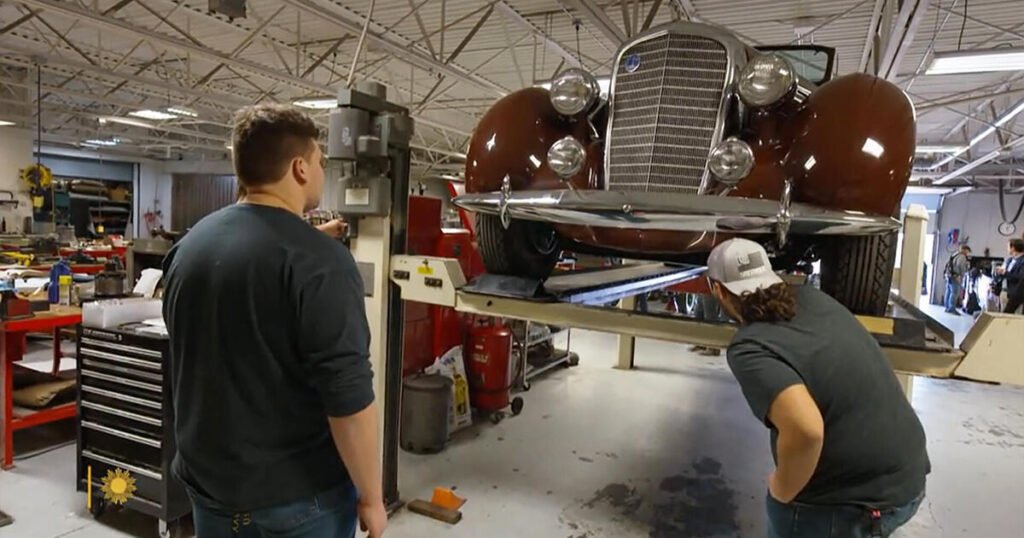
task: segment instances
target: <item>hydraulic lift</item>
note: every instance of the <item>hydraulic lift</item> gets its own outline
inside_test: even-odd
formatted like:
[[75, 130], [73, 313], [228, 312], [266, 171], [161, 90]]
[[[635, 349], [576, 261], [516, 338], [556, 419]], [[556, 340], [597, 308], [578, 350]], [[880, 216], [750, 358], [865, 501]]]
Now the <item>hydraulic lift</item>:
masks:
[[[635, 296], [700, 277], [703, 267], [644, 263], [564, 274], [540, 281], [487, 275], [468, 284], [456, 259], [406, 255], [411, 123], [407, 110], [387, 101], [383, 87], [371, 83], [338, 92], [338, 107], [331, 112], [327, 155], [331, 159], [323, 209], [336, 211], [350, 218], [350, 247], [362, 273], [366, 290], [366, 312], [371, 331], [371, 355], [381, 422], [385, 498], [392, 510], [400, 506], [398, 487], [399, 416], [402, 378], [403, 299], [444, 306], [466, 313], [538, 322], [561, 327], [583, 328], [619, 334], [618, 367], [628, 369], [635, 365], [633, 350], [636, 336], [722, 348], [727, 346], [736, 328], [728, 323], [710, 323], [674, 316], [634, 312]], [[917, 309], [923, 258], [925, 209], [912, 206], [905, 216], [901, 263], [895, 279], [898, 289], [892, 316], [859, 318], [877, 339], [910, 393], [911, 376], [952, 377], [1024, 385], [1024, 363], [1014, 349], [1024, 326], [1024, 317], [984, 313], [959, 347], [950, 332]]]

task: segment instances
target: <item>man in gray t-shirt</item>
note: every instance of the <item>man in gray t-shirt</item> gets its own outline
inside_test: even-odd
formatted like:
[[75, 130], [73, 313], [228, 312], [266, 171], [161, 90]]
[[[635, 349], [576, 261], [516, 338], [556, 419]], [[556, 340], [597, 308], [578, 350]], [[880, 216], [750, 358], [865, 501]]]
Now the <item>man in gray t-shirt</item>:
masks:
[[763, 247], [751, 241], [736, 238], [717, 246], [709, 258], [708, 272], [711, 288], [727, 314], [741, 325], [728, 349], [728, 362], [755, 416], [769, 428], [776, 469], [769, 477], [768, 511], [771, 537], [837, 536], [850, 537], [886, 536], [913, 516], [923, 498], [926, 476], [930, 471], [924, 430], [877, 342], [845, 307], [810, 285], [790, 286], [773, 272]]

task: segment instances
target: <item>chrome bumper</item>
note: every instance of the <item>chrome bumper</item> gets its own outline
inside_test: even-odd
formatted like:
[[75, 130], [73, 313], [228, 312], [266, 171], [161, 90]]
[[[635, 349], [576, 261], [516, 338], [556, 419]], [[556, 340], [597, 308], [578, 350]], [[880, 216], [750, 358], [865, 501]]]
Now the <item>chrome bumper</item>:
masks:
[[462, 195], [453, 199], [456, 206], [470, 211], [500, 216], [506, 225], [510, 219], [534, 220], [557, 224], [634, 229], [703, 232], [726, 232], [744, 234], [776, 234], [783, 240], [788, 235], [870, 235], [898, 230], [901, 224], [896, 219], [865, 214], [860, 212], [828, 210], [805, 204], [743, 198], [687, 194], [615, 192], [599, 190], [555, 190], [547, 191], [500, 192]]

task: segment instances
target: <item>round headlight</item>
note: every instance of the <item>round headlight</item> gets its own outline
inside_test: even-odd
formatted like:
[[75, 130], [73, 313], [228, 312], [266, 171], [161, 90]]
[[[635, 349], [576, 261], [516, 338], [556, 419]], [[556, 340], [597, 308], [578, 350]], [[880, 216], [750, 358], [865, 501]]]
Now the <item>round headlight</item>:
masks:
[[548, 163], [552, 170], [562, 178], [568, 178], [573, 176], [581, 170], [586, 159], [586, 152], [582, 144], [570, 135], [555, 142], [550, 148], [547, 155]]
[[744, 102], [752, 106], [765, 106], [776, 102], [792, 90], [796, 82], [794, 71], [789, 62], [780, 56], [773, 54], [757, 56], [747, 64], [740, 75], [737, 87], [739, 95]]
[[589, 109], [600, 95], [600, 87], [593, 75], [581, 69], [571, 68], [558, 75], [551, 83], [550, 96], [552, 105], [559, 113], [567, 115], [574, 115]]
[[719, 144], [712, 150], [709, 159], [709, 167], [712, 173], [723, 182], [733, 184], [747, 176], [750, 172], [754, 163], [754, 156], [752, 150], [748, 144], [734, 137], [730, 137]]

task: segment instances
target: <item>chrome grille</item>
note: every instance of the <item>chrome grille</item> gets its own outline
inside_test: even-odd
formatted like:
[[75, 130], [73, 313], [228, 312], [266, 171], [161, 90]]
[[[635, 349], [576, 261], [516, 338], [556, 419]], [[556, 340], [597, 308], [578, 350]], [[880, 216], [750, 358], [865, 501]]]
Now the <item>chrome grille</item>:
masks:
[[[697, 193], [706, 174], [707, 156], [720, 135], [715, 133], [728, 66], [728, 56], [725, 47], [717, 41], [701, 36], [664, 34], [636, 44], [623, 53], [617, 66], [612, 97], [611, 133], [608, 143], [608, 185], [611, 190]], [[638, 59], [639, 63], [631, 73], [626, 66]]]

